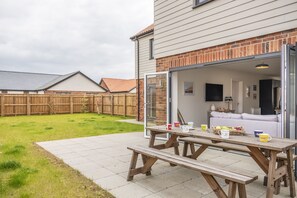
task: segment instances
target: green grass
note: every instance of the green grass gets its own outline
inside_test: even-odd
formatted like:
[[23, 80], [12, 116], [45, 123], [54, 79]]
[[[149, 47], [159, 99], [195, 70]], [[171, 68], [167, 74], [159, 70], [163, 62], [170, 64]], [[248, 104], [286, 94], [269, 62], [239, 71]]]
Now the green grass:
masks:
[[139, 131], [143, 131], [143, 126], [119, 122], [116, 121], [120, 119], [125, 119], [124, 117], [92, 114], [74, 114], [72, 115], [29, 116], [11, 117], [0, 117], [0, 197], [22, 197], [26, 198], [35, 197], [112, 197], [109, 193], [103, 190], [92, 182], [84, 177], [80, 174], [35, 145], [34, 142], [72, 138], [119, 133]]

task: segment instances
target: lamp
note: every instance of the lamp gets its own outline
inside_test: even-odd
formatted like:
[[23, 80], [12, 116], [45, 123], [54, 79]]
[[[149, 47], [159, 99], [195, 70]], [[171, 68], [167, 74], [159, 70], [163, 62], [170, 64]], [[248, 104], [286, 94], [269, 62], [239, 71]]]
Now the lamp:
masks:
[[269, 67], [269, 65], [264, 63], [260, 63], [262, 64], [258, 64], [254, 67], [257, 69], [268, 69]]
[[230, 109], [230, 102], [232, 102], [233, 101], [232, 96], [226, 96], [224, 100], [226, 100], [224, 101], [228, 103], [228, 112]]

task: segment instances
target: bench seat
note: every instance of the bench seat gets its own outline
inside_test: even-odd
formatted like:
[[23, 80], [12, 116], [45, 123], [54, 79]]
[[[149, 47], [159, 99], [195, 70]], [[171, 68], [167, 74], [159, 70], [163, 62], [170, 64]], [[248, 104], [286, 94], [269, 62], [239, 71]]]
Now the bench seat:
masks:
[[[246, 197], [245, 185], [251, 183], [259, 177], [255, 176], [246, 175], [227, 170], [222, 168], [214, 167], [204, 162], [200, 162], [196, 160], [181, 156], [169, 153], [159, 150], [152, 148], [141, 146], [132, 146], [127, 148], [133, 151], [133, 152], [127, 180], [129, 181], [133, 179], [133, 176], [140, 173], [150, 175], [152, 165], [158, 160], [164, 161], [200, 172], [214, 191], [218, 197], [227, 197], [227, 196], [217, 182], [213, 176], [219, 177], [225, 179], [229, 184], [229, 197], [235, 197], [236, 192], [236, 188], [238, 185], [239, 193], [239, 197]], [[139, 168], [136, 168], [137, 157], [140, 153], [142, 156], [143, 162], [143, 166]]]

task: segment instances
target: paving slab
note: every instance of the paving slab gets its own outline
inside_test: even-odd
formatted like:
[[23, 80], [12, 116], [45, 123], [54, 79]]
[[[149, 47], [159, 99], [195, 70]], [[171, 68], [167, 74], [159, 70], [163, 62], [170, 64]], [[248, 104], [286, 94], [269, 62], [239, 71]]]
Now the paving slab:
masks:
[[[135, 133], [117, 134], [69, 139], [36, 143], [60, 159], [73, 168], [77, 170], [100, 186], [119, 198], [140, 198], [144, 197], [149, 198], [169, 198], [180, 197], [195, 198], [199, 197], [208, 198], [216, 197], [204, 179], [199, 172], [194, 171], [177, 166], [171, 167], [168, 163], [161, 161], [157, 161], [153, 167], [151, 176], [140, 175], [136, 175], [133, 181], [127, 182], [126, 179], [131, 157], [131, 151], [126, 148], [130, 145], [148, 145], [148, 139], [143, 137], [143, 132], [133, 132]], [[197, 159], [213, 165], [220, 166], [230, 170], [245, 173], [255, 174], [259, 176], [259, 180], [247, 185], [247, 193], [249, 198], [254, 198], [265, 197], [266, 188], [262, 184], [264, 174], [253, 160], [249, 156], [230, 152], [225, 152], [215, 149], [208, 149]], [[280, 195], [274, 197], [289, 197], [289, 188], [282, 187]], [[218, 181], [227, 193], [228, 187], [223, 180], [218, 178]], [[142, 163], [141, 159], [138, 159], [138, 164]], [[168, 152], [173, 152], [173, 149], [168, 149]], [[182, 144], [179, 149], [182, 151]], [[159, 139], [156, 143], [161, 142]]]

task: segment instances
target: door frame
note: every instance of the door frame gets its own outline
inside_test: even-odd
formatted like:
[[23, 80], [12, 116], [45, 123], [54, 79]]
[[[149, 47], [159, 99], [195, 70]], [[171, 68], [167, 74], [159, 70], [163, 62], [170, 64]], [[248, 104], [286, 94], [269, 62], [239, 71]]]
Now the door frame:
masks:
[[[153, 76], [162, 75], [166, 74], [166, 88], [167, 86], [166, 93], [166, 123], [168, 124], [170, 121], [170, 114], [169, 116], [170, 111], [170, 107], [169, 100], [170, 102], [169, 96], [171, 87], [170, 86], [169, 79], [170, 81], [169, 75], [169, 71], [164, 71], [162, 72], [145, 73], [144, 76], [144, 137], [149, 139], [150, 135], [147, 135], [147, 128], [146, 130], [147, 124], [147, 77], [149, 76]], [[163, 138], [161, 137], [157, 139], [168, 139], [168, 135], [167, 133], [166, 138]]]

